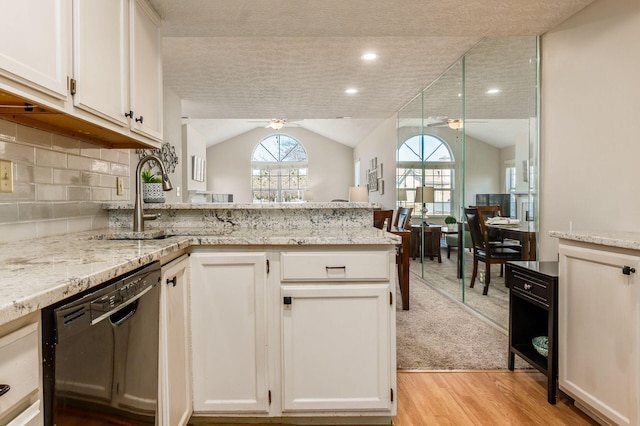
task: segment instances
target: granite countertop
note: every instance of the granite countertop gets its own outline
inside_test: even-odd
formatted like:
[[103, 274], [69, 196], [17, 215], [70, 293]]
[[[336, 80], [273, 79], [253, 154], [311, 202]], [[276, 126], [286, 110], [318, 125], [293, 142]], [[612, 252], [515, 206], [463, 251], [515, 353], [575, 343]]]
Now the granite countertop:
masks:
[[[247, 210], [293, 210], [341, 209], [365, 209], [369, 210], [380, 207], [378, 203], [358, 202], [302, 202], [298, 203], [199, 203], [144, 203], [144, 210]], [[103, 203], [103, 209], [110, 210], [129, 210], [134, 209], [134, 203]]]
[[401, 243], [399, 237], [372, 227], [366, 228], [303, 229], [262, 232], [250, 230], [211, 234], [200, 228], [195, 229], [181, 228], [173, 230], [181, 234], [159, 239], [133, 240], [119, 240], [103, 239], [109, 234], [129, 231], [110, 228], [99, 231], [92, 231], [7, 243], [3, 243], [3, 249], [0, 253], [0, 325], [23, 316], [144, 265], [194, 245], [241, 246], [306, 246], [339, 245], [384, 245]]
[[611, 247], [640, 250], [640, 232], [605, 231], [584, 231], [580, 232], [572, 231], [550, 231], [549, 235], [556, 238], [605, 246]]

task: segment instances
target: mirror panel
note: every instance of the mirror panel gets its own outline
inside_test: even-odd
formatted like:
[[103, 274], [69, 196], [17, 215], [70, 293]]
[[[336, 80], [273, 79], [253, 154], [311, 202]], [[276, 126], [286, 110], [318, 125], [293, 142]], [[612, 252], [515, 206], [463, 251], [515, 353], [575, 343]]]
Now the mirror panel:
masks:
[[[502, 327], [507, 328], [508, 314], [508, 293], [498, 264], [491, 267], [491, 282], [487, 296], [482, 294], [486, 276], [484, 263], [479, 263], [479, 273], [473, 289], [469, 288], [474, 255], [469, 247], [460, 252], [465, 271], [461, 278], [457, 278], [458, 247], [446, 247], [459, 238], [443, 221], [449, 215], [461, 222], [464, 218], [464, 207], [485, 204], [503, 205], [503, 216], [519, 221], [519, 225], [531, 239], [531, 250], [526, 250], [527, 256], [535, 260], [537, 247], [535, 240], [537, 227], [538, 113], [537, 109], [538, 53], [537, 37], [497, 37], [484, 39], [418, 96], [398, 112], [397, 157], [397, 206], [414, 207], [413, 226], [433, 224], [442, 226], [440, 239], [442, 264], [426, 255], [429, 250], [422, 250], [412, 263], [412, 270], [433, 286], [470, 306]], [[422, 203], [416, 197], [416, 187], [434, 186], [433, 200]], [[416, 235], [422, 235], [418, 247], [430, 246], [419, 228]], [[471, 238], [463, 233], [461, 240], [469, 246]]]

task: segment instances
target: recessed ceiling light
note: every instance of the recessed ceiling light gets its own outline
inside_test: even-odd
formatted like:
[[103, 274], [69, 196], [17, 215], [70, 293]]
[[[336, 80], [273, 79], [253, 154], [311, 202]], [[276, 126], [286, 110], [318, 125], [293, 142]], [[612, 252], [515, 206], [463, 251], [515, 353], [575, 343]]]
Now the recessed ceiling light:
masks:
[[501, 90], [496, 88], [494, 88], [487, 90], [486, 93], [489, 94], [496, 94], [501, 92]]
[[378, 54], [371, 52], [370, 52], [363, 54], [361, 57], [362, 60], [367, 61], [371, 61], [376, 60], [379, 56]]
[[355, 88], [349, 88], [345, 90], [345, 93], [348, 94], [354, 94], [358, 93], [358, 90]]

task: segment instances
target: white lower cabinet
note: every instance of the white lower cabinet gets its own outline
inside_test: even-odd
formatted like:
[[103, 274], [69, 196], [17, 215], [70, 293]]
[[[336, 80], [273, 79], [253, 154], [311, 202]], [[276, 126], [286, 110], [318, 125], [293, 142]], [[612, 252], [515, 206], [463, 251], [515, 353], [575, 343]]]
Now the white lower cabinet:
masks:
[[0, 335], [4, 334], [0, 339], [0, 382], [10, 387], [0, 397], [0, 425], [42, 425], [41, 400], [41, 382], [40, 365], [41, 359], [39, 351], [40, 339], [38, 320], [33, 316], [33, 322], [10, 332], [4, 332], [4, 326]]
[[282, 250], [275, 248], [262, 251], [227, 251], [217, 248], [197, 248], [191, 253], [191, 309], [194, 415], [206, 417], [299, 417], [311, 422], [315, 418], [331, 416], [339, 423], [357, 418], [359, 424], [389, 420], [395, 413], [395, 314], [394, 285], [395, 248], [390, 245], [364, 248], [301, 248]]
[[189, 256], [184, 255], [162, 266], [161, 290], [160, 355], [159, 359], [160, 371], [160, 400], [158, 425], [169, 426], [182, 426], [187, 424], [192, 411], [189, 326], [189, 261]]
[[388, 284], [360, 284], [356, 285], [318, 285], [282, 286], [282, 303], [283, 411], [352, 410], [391, 410], [391, 382], [389, 312], [390, 300]]
[[574, 398], [578, 406], [604, 423], [620, 425], [640, 425], [640, 276], [640, 252], [562, 240], [559, 247], [559, 320], [558, 324], [559, 342], [559, 388]]
[[264, 252], [241, 252], [223, 253], [197, 251], [191, 254], [192, 270], [191, 310], [193, 369], [193, 407], [195, 412], [220, 413], [246, 413], [265, 414], [269, 412], [269, 395], [267, 369], [266, 256]]

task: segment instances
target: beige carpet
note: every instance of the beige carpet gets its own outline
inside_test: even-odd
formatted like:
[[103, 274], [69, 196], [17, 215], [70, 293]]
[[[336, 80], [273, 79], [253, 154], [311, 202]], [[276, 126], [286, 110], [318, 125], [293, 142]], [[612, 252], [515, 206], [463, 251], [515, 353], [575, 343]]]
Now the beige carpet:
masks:
[[[403, 311], [399, 302], [397, 309], [397, 369], [422, 370], [462, 370], [507, 369], [508, 338], [505, 333], [452, 300], [432, 288], [416, 275], [411, 273], [410, 310]], [[516, 357], [516, 368], [528, 368], [528, 364]]]
[[[464, 303], [496, 324], [506, 332], [508, 328], [508, 316], [509, 294], [508, 289], [504, 285], [504, 278], [499, 276], [499, 265], [492, 265], [491, 283], [488, 295], [482, 295], [483, 284], [477, 281], [473, 289], [469, 288], [472, 270], [472, 256], [468, 252], [465, 259]], [[443, 249], [442, 263], [438, 263], [437, 260], [425, 260], [424, 267], [424, 280], [430, 285], [459, 301], [463, 299], [461, 280], [456, 278], [456, 261], [457, 253], [452, 252], [451, 259], [446, 259], [446, 251]], [[422, 264], [418, 258], [410, 264], [411, 271], [418, 276], [422, 276]], [[480, 270], [484, 272], [484, 264], [480, 263]]]

